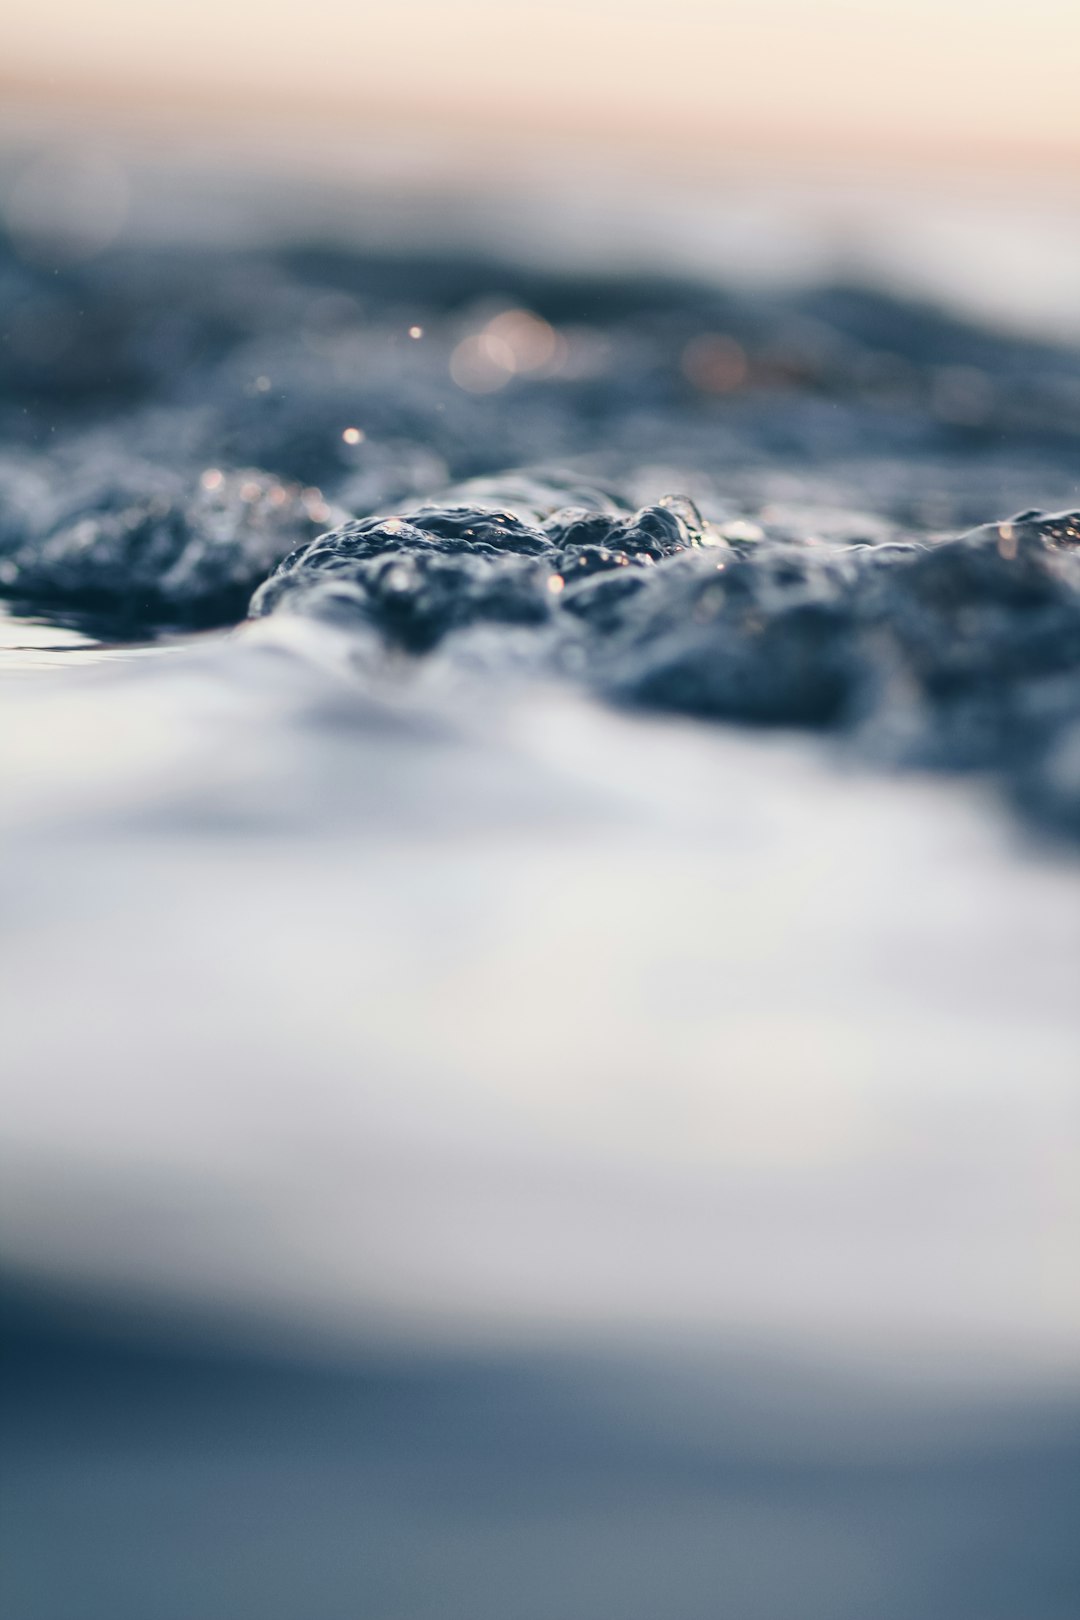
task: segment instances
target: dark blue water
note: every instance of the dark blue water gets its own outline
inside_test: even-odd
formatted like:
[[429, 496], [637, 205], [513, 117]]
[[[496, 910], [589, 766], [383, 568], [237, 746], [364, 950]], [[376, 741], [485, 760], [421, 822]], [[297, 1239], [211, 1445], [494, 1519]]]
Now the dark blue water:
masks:
[[675, 1616], [696, 1620], [727, 1612], [755, 1620], [978, 1615], [1009, 1620], [1033, 1610], [1048, 1620], [1069, 1620], [1080, 1576], [1073, 1529], [1080, 1478], [1080, 1444], [1075, 1409], [1063, 1403], [960, 1408], [779, 1362], [729, 1355], [702, 1365], [580, 1357], [367, 1357], [350, 1365], [306, 1365], [178, 1343], [168, 1331], [9, 1290], [5, 1302], [5, 1612], [32, 1619], [77, 1613], [92, 1620], [276, 1617], [522, 1616]]

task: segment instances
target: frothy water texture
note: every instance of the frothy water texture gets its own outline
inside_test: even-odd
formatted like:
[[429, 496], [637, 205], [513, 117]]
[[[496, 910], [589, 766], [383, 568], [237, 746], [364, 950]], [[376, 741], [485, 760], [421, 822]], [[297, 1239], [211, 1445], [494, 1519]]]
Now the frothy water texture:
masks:
[[[17, 1384], [16, 1613], [90, 1620], [464, 1616], [477, 1620], [813, 1620], [1066, 1620], [1078, 1575], [1063, 1514], [1076, 1480], [1080, 867], [1080, 354], [857, 286], [765, 291], [356, 248], [163, 249], [124, 243], [58, 269], [2, 251], [0, 283], [7, 333], [0, 397], [0, 941], [7, 1114], [0, 1165]], [[110, 1500], [151, 1550], [115, 1566]], [[237, 1511], [238, 1563], [221, 1562], [210, 1528]], [[48, 1572], [49, 1524], [74, 1523], [63, 1571]]]

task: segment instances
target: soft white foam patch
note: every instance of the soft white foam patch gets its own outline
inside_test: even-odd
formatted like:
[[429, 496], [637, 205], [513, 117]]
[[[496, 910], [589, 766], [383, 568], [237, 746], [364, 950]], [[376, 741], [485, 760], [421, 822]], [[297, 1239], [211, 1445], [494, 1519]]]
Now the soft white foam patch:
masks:
[[306, 1328], [475, 1341], [751, 1333], [891, 1363], [917, 1353], [941, 1369], [1075, 1366], [1080, 1317], [1073, 1281], [1078, 1212], [1075, 1082], [1080, 1022], [1072, 989], [1080, 956], [1080, 872], [1074, 859], [1022, 849], [975, 789], [843, 772], [811, 745], [617, 716], [563, 691], [509, 688], [462, 701], [469, 677], [374, 685], [349, 673], [346, 643], [318, 635], [323, 669], [294, 654], [309, 633], [294, 625], [116, 667], [4, 683], [0, 706], [4, 758], [2, 896], [5, 1249], [33, 1268], [281, 1316]]

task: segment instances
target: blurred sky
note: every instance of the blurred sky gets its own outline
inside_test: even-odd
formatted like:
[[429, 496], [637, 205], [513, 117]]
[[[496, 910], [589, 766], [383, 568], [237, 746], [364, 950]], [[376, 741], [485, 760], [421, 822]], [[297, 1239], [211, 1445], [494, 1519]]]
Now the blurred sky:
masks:
[[614, 148], [692, 167], [720, 165], [737, 155], [994, 166], [1080, 172], [1080, 117], [1076, 85], [1080, 56], [1080, 0], [770, 0], [302, 0], [24, 0], [0, 21], [0, 98], [45, 107], [195, 111], [217, 118], [349, 127], [374, 133], [477, 137], [555, 147]]

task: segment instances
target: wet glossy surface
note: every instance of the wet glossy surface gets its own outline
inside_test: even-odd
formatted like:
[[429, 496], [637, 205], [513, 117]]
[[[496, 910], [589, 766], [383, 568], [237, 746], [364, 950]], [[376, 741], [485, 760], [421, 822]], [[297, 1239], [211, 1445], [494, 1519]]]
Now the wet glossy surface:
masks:
[[57, 274], [0, 259], [13, 340], [0, 394], [0, 1055], [8, 1088], [0, 1172], [12, 1363], [11, 1587], [20, 1620], [236, 1620], [236, 1616], [468, 1620], [791, 1620], [1067, 1620], [1077, 1573], [1065, 1520], [1075, 1492], [1078, 998], [1080, 950], [1077, 507], [1080, 365], [1075, 351], [986, 331], [871, 290], [763, 293], [364, 251], [162, 251], [127, 245]]

